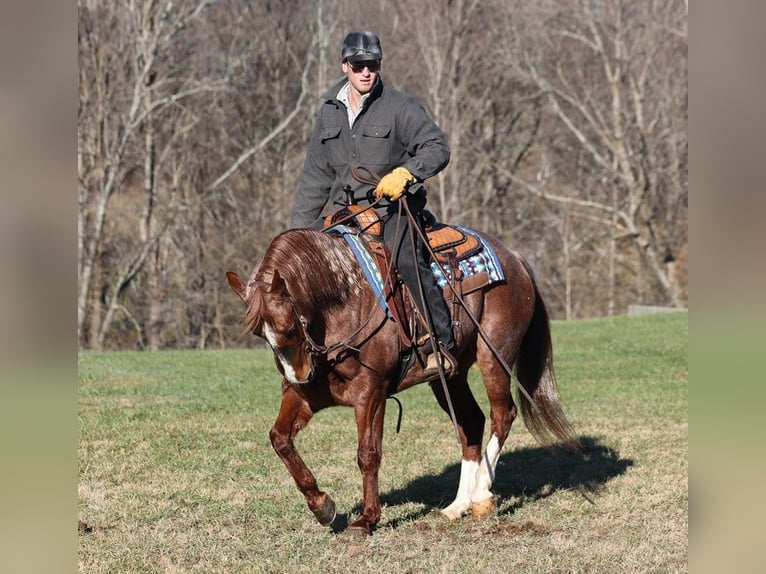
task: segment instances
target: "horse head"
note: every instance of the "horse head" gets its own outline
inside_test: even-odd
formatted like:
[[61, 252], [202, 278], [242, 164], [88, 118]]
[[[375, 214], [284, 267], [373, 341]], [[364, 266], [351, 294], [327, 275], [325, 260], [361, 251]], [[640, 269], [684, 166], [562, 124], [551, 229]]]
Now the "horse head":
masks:
[[[360, 322], [355, 331], [351, 332], [346, 324], [337, 320], [339, 314], [347, 317], [350, 301], [368, 292], [363, 289], [365, 278], [345, 240], [309, 229], [290, 229], [275, 237], [245, 283], [233, 272], [226, 273], [229, 284], [246, 305], [246, 329], [267, 341], [274, 353], [277, 368], [287, 381], [296, 384], [310, 383], [316, 375], [316, 368], [332, 352], [345, 347], [368, 323]], [[338, 341], [329, 345], [325, 341], [329, 334]], [[328, 326], [328, 317], [333, 314], [332, 328]]]
[[254, 274], [246, 286], [235, 272], [227, 272], [227, 277], [230, 287], [244, 301], [246, 308], [246, 324], [249, 331], [265, 340], [273, 352], [277, 368], [287, 381], [294, 384], [306, 384], [312, 380], [314, 373], [314, 357], [307, 339], [308, 318], [296, 308], [286, 283], [277, 269], [270, 271]]

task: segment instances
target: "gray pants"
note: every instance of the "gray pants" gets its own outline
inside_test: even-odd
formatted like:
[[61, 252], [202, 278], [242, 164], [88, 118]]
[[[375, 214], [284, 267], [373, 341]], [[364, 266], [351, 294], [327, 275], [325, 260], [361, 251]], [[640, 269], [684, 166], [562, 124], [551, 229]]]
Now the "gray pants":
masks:
[[[409, 223], [405, 213], [399, 214], [399, 207], [396, 201], [390, 205], [385, 215], [384, 240], [391, 250], [394, 261], [402, 280], [411, 292], [414, 301], [421, 313], [429, 317], [439, 343], [450, 352], [455, 348], [450, 314], [440, 289], [435, 281], [429, 264], [430, 258], [417, 231], [413, 230], [415, 245], [415, 253], [413, 253], [412, 241], [409, 235]], [[408, 204], [413, 215], [417, 217], [426, 204], [424, 198], [408, 195]], [[418, 285], [418, 275], [423, 289], [424, 300], [420, 296], [420, 289]]]

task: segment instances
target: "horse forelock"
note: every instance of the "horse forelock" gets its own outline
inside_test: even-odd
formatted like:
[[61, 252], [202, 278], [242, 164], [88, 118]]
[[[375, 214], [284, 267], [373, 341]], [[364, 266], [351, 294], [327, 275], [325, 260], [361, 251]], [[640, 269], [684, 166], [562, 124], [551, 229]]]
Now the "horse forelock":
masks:
[[307, 229], [294, 229], [281, 234], [273, 240], [262, 260], [259, 271], [253, 279], [270, 283], [273, 279], [275, 271], [283, 279], [293, 305], [302, 313], [347, 303], [352, 297], [360, 294], [364, 278], [349, 247], [343, 240], [327, 234]]

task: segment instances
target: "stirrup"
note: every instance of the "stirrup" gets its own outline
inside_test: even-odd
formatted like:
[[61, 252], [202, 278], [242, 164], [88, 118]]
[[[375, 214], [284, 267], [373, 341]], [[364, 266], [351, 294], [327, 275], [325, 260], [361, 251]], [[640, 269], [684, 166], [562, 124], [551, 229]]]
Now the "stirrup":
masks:
[[440, 370], [439, 366], [440, 362], [444, 372], [445, 380], [450, 378], [457, 372], [457, 361], [453, 355], [447, 350], [440, 346], [437, 352], [429, 355], [423, 373], [423, 380], [427, 382], [438, 379]]

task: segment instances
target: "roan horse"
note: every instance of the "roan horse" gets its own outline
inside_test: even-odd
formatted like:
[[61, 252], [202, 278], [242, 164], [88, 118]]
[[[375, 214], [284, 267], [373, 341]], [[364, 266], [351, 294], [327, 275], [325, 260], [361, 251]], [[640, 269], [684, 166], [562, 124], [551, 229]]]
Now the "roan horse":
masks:
[[[383, 425], [387, 397], [422, 382], [422, 366], [416, 361], [401, 379], [399, 338], [396, 325], [385, 315], [344, 239], [309, 229], [292, 229], [275, 237], [245, 284], [236, 273], [227, 272], [228, 283], [246, 305], [246, 329], [267, 341], [273, 352], [277, 368], [283, 376], [281, 407], [270, 433], [271, 444], [291, 474], [315, 516], [321, 525], [331, 525], [336, 517], [335, 503], [320, 487], [294, 446], [295, 436], [319, 410], [336, 405], [353, 407], [358, 431], [357, 461], [363, 478], [363, 505], [361, 515], [348, 526], [348, 531], [370, 534], [381, 517], [378, 475], [382, 454]], [[562, 410], [552, 368], [552, 349], [548, 313], [529, 266], [522, 257], [488, 237], [484, 238], [495, 250], [505, 274], [505, 280], [464, 296], [465, 307], [452, 319], [462, 325], [455, 354], [459, 366], [447, 383], [448, 394], [440, 383], [430, 385], [438, 403], [449, 414], [452, 410], [462, 449], [461, 473], [455, 500], [441, 512], [452, 521], [471, 511], [475, 517], [484, 517], [495, 508], [491, 488], [499, 456], [518, 411], [512, 396], [510, 366], [514, 366], [520, 386], [520, 407], [526, 427], [541, 445], [557, 441], [576, 449], [579, 441]], [[478, 363], [490, 404], [491, 435], [482, 458], [482, 446], [485, 418], [468, 385], [467, 374], [473, 363]], [[475, 316], [481, 328], [468, 319]]]

